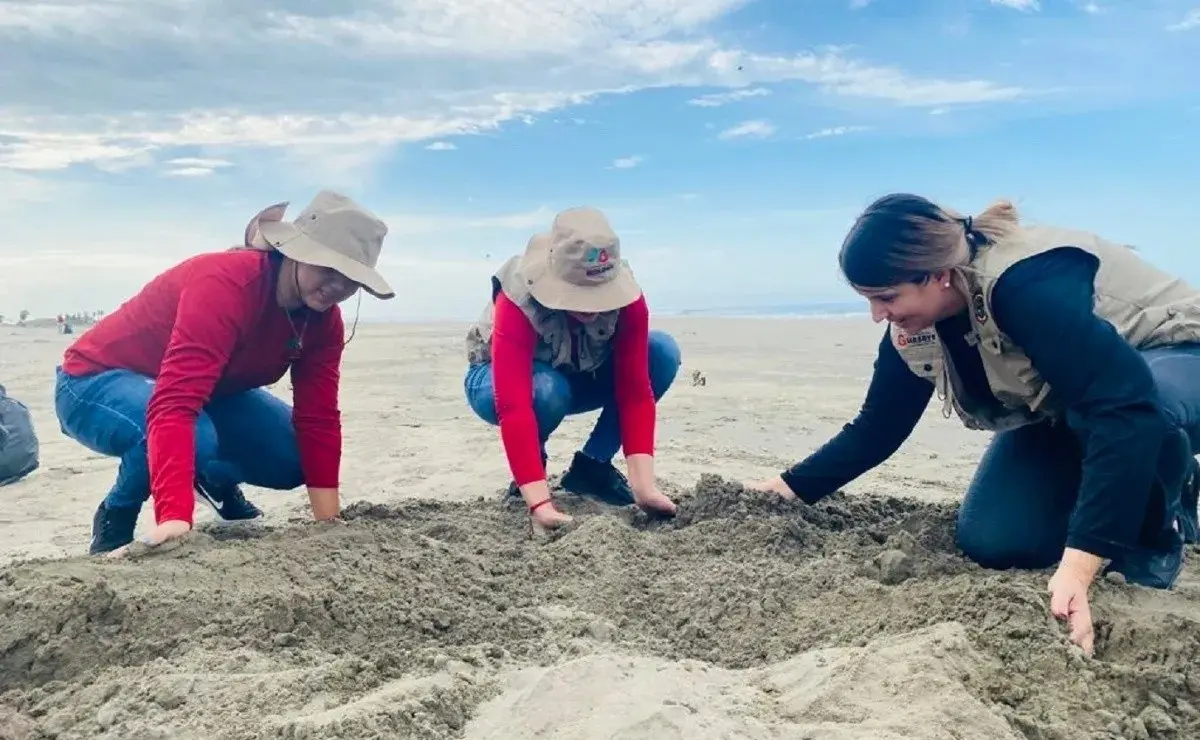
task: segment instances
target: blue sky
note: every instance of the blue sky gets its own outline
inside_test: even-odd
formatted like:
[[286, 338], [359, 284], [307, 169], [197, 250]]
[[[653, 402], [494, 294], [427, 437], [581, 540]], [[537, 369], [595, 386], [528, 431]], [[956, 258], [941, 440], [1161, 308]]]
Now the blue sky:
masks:
[[113, 308], [159, 270], [185, 256], [234, 244], [249, 217], [268, 203], [290, 199], [294, 216], [321, 186], [342, 189], [382, 216], [391, 228], [381, 267], [400, 295], [390, 302], [363, 299], [364, 318], [470, 319], [483, 307], [490, 273], [565, 206], [594, 205], [607, 211], [653, 307], [662, 310], [760, 306], [853, 299], [835, 270], [837, 247], [858, 210], [889, 190], [910, 190], [971, 213], [996, 197], [1013, 198], [1030, 219], [1093, 230], [1139, 247], [1149, 259], [1200, 284], [1195, 217], [1200, 195], [1200, 0], [193, 0], [0, 0], [0, 314]]

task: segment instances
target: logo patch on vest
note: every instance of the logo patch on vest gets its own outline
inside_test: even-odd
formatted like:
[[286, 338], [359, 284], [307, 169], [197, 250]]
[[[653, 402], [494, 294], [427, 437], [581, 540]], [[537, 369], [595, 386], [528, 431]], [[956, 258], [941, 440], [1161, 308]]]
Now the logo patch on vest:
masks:
[[895, 343], [898, 348], [903, 349], [910, 346], [921, 346], [936, 343], [937, 339], [936, 331], [931, 328], [910, 335], [902, 330], [897, 329], [895, 333]]

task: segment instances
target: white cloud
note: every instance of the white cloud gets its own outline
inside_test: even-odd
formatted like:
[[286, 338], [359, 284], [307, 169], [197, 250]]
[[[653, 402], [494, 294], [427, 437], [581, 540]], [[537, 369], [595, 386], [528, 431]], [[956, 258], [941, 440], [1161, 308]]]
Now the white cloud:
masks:
[[810, 133], [805, 136], [806, 139], [816, 139], [840, 136], [848, 134], [868, 131], [870, 127], [862, 126], [839, 126], [821, 129]]
[[441, 141], [435, 141], [424, 148], [433, 151], [447, 151], [456, 150], [457, 146], [451, 142]]
[[396, 146], [492, 131], [510, 122], [532, 123], [543, 114], [585, 104], [599, 97], [664, 86], [728, 87], [728, 101], [760, 95], [764, 85], [781, 82], [809, 83], [825, 93], [908, 107], [1007, 101], [1023, 96], [1022, 89], [980, 79], [917, 79], [896, 68], [853, 61], [838, 49], [780, 55], [729, 47], [707, 33], [709, 24], [751, 0], [353, 0], [272, 0], [256, 3], [231, 0], [192, 0], [183, 11], [169, 0], [6, 0], [0, 12], [0, 170], [57, 171], [81, 165], [107, 169], [144, 167], [200, 149], [235, 164], [254, 153], [273, 153], [286, 163], [333, 169], [368, 167]]
[[729, 92], [702, 95], [688, 101], [689, 105], [704, 107], [720, 107], [738, 101], [756, 97], [768, 96], [772, 93], [769, 89], [761, 87], [737, 89]]
[[199, 167], [184, 167], [167, 170], [165, 174], [171, 177], [202, 177], [212, 175], [215, 170], [209, 168]]
[[1186, 31], [1200, 28], [1200, 8], [1192, 10], [1186, 14], [1182, 20], [1177, 23], [1168, 26], [1166, 30], [1173, 31]]
[[1026, 12], [1035, 11], [1040, 10], [1040, 4], [1039, 0], [990, 0], [991, 4], [1010, 8]]
[[645, 160], [641, 155], [634, 155], [615, 159], [610, 166], [613, 169], [631, 169], [637, 166]]
[[770, 136], [776, 131], [776, 127], [768, 121], [762, 120], [751, 120], [746, 121], [722, 131], [718, 136], [722, 139], [745, 138], [765, 138]]
[[167, 169], [164, 174], [171, 177], [202, 177], [210, 175], [220, 169], [232, 167], [233, 163], [219, 159], [192, 157], [180, 157], [166, 161]]

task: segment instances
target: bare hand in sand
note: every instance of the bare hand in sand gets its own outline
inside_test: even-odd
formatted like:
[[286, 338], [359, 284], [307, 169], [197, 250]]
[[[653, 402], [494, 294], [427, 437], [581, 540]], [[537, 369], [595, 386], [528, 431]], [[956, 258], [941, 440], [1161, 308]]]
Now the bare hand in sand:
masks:
[[521, 485], [520, 491], [528, 509], [533, 523], [547, 529], [554, 529], [572, 521], [572, 517], [558, 510], [553, 501], [547, 480], [540, 480]]
[[650, 485], [633, 489], [635, 504], [643, 510], [649, 513], [656, 513], [668, 516], [674, 516], [677, 512], [677, 507], [675, 503], [658, 489], [657, 485]]
[[176, 543], [191, 531], [191, 525], [187, 522], [179, 520], [168, 520], [157, 525], [149, 532], [136, 539], [132, 543], [116, 549], [106, 555], [114, 559], [165, 551], [174, 549], [165, 545], [172, 542]]
[[746, 488], [759, 491], [776, 493], [785, 500], [791, 501], [797, 499], [796, 495], [782, 478], [780, 475], [776, 477], [757, 483], [746, 484]]
[[1093, 655], [1094, 647], [1094, 632], [1088, 597], [1089, 580], [1086, 575], [1067, 565], [1060, 565], [1048, 583], [1051, 613], [1057, 618], [1068, 622], [1070, 641], [1079, 646], [1089, 657]]
[[539, 507], [530, 514], [535, 524], [547, 529], [555, 529], [574, 520], [572, 517], [556, 509], [553, 503], [548, 503]]

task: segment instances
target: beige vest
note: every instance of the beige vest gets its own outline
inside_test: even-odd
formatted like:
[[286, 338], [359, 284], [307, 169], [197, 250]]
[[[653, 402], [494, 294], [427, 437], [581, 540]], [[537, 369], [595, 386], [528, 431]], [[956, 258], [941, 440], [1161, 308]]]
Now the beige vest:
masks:
[[1042, 379], [1023, 350], [997, 328], [992, 313], [992, 291], [1003, 273], [1022, 260], [1066, 245], [1093, 254], [1100, 263], [1095, 279], [1095, 313], [1109, 322], [1137, 350], [1200, 341], [1200, 293], [1186, 283], [1150, 265], [1129, 247], [1109, 242], [1089, 233], [1044, 226], [1027, 226], [1000, 242], [982, 248], [971, 264], [956, 271], [969, 291], [969, 310], [972, 332], [967, 341], [979, 349], [989, 385], [999, 404], [975, 401], [962, 394], [960, 378], [933, 327], [908, 336], [892, 325], [891, 340], [912, 372], [934, 383], [947, 419], [953, 409], [968, 428], [999, 431], [1058, 417], [1066, 410], [1057, 405], [1052, 388]]
[[468, 330], [466, 340], [468, 361], [472, 364], [491, 362], [491, 343], [494, 326], [494, 300], [498, 292], [503, 292], [528, 318], [539, 337], [534, 359], [565, 370], [583, 372], [595, 371], [611, 354], [611, 340], [616, 330], [619, 311], [602, 312], [592, 323], [584, 324], [571, 320], [566, 312], [548, 309], [537, 303], [528, 292], [526, 280], [519, 271], [520, 256], [513, 256], [492, 277], [492, 298], [475, 324]]

